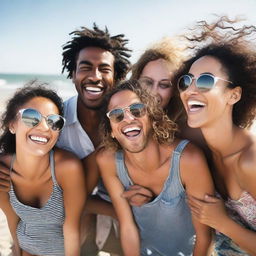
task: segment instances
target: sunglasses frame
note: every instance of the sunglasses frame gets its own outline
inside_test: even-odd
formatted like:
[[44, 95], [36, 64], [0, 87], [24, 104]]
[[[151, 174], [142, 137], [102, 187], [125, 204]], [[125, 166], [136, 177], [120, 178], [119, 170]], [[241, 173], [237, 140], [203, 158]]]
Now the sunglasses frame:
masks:
[[[47, 116], [42, 115], [38, 110], [31, 108], [24, 108], [26, 109], [21, 109], [17, 112], [21, 115], [21, 119], [24, 124], [28, 127], [32, 128], [37, 126], [42, 122], [42, 118], [44, 118], [49, 128], [53, 131], [57, 131], [57, 132], [61, 131], [64, 127], [65, 125], [66, 119], [60, 115], [56, 114], [51, 114]], [[27, 110], [32, 110], [38, 113], [40, 117], [40, 118], [39, 122], [35, 125], [29, 126], [23, 119], [23, 115], [24, 111], [26, 111]], [[63, 126], [59, 129], [54, 130], [52, 127], [52, 125], [50, 125], [48, 121], [50, 116], [56, 116], [60, 117], [63, 121]]]
[[[218, 81], [219, 80], [225, 81], [232, 84], [234, 83], [230, 81], [213, 75], [211, 74], [202, 74], [200, 75], [196, 78], [189, 74], [184, 74], [186, 75], [181, 76], [178, 81], [177, 86], [179, 91], [182, 92], [186, 91], [192, 84], [195, 79], [195, 85], [198, 90], [202, 92], [206, 92], [211, 90], [216, 84]], [[208, 76], [214, 79], [213, 84], [211, 87], [212, 88], [207, 88], [199, 87], [197, 84], [198, 79], [203, 76]], [[179, 87], [180, 82], [183, 77], [189, 77], [190, 81], [190, 83], [188, 87], [184, 90], [180, 89], [180, 85]]]
[[[116, 108], [111, 110], [106, 113], [106, 115], [109, 119], [110, 120], [116, 123], [120, 122], [124, 119], [125, 111], [128, 110], [129, 110], [129, 112], [133, 117], [138, 118], [143, 117], [146, 113], [146, 105], [143, 103], [134, 103], [126, 107], [122, 108]], [[130, 108], [134, 105], [140, 105], [144, 106], [140, 109], [140, 113], [142, 109], [143, 111], [144, 109], [145, 113], [139, 117], [134, 116], [130, 110]], [[112, 119], [111, 119], [110, 115], [112, 111], [116, 111], [117, 110], [121, 110], [122, 112], [123, 118], [119, 121], [115, 121]]]

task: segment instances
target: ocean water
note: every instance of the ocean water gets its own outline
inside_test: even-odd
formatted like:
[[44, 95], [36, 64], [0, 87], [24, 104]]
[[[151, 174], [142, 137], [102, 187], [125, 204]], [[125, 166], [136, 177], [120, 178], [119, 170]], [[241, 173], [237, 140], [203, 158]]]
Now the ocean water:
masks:
[[64, 100], [76, 94], [75, 86], [73, 85], [71, 80], [66, 78], [64, 75], [45, 75], [39, 74], [41, 75], [35, 74], [6, 74], [0, 73], [0, 105], [1, 109], [3, 108], [6, 103], [7, 99], [14, 93], [16, 89], [22, 87], [27, 83], [32, 80], [36, 79], [41, 82], [45, 82], [45, 83], [49, 84], [49, 88], [53, 88], [63, 99]]

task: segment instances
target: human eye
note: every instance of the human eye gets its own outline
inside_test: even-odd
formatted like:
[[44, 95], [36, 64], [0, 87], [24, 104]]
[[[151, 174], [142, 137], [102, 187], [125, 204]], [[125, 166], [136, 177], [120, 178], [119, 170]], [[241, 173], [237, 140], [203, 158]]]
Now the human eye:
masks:
[[171, 85], [172, 85], [170, 81], [163, 81], [159, 83], [159, 87], [162, 89], [166, 89], [171, 87]]
[[108, 74], [106, 73], [111, 73], [112, 72], [112, 68], [109, 66], [102, 66], [101, 68], [100, 66], [100, 70], [99, 68], [100, 72], [104, 73]]
[[152, 87], [154, 83], [151, 79], [146, 78], [142, 78], [139, 80], [142, 86]]
[[91, 70], [91, 66], [89, 65], [83, 65], [85, 64], [79, 66], [79, 68], [80, 71], [90, 71]]

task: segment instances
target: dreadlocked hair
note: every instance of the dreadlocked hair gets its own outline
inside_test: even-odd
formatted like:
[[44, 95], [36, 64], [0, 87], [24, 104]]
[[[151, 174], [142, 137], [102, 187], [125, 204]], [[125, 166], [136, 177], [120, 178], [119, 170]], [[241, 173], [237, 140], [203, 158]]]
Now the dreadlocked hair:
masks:
[[238, 27], [238, 23], [242, 20], [238, 19], [231, 20], [226, 16], [221, 16], [216, 22], [208, 23], [205, 21], [199, 21], [195, 27], [196, 28], [190, 29], [193, 33], [183, 36], [187, 42], [187, 50], [193, 56], [186, 61], [177, 73], [173, 82], [176, 84], [179, 77], [184, 74], [188, 73], [191, 66], [195, 61], [204, 56], [210, 56], [215, 58], [221, 62], [229, 77], [227, 79], [233, 82], [227, 85], [228, 88], [233, 88], [237, 86], [241, 87], [242, 91], [241, 99], [233, 106], [232, 117], [234, 124], [242, 128], [247, 128], [251, 126], [255, 118], [256, 114], [256, 47], [253, 43], [256, 37], [256, 26], [245, 26]]
[[109, 103], [113, 95], [119, 92], [127, 90], [134, 92], [138, 97], [142, 103], [146, 104], [147, 113], [152, 124], [153, 130], [153, 138], [161, 144], [170, 144], [173, 142], [175, 133], [177, 131], [177, 127], [176, 123], [169, 119], [160, 105], [156, 98], [146, 90], [142, 88], [137, 80], [128, 80], [118, 85], [111, 91], [106, 96], [104, 100], [104, 104], [102, 110], [102, 116], [103, 118], [101, 124], [101, 133], [103, 141], [102, 146], [116, 150], [121, 149], [121, 147], [117, 140], [111, 136], [111, 128], [110, 121], [106, 114], [108, 110]]
[[108, 51], [112, 53], [114, 57], [114, 77], [115, 81], [119, 81], [124, 79], [130, 67], [130, 62], [128, 59], [130, 56], [129, 52], [132, 51], [124, 46], [128, 43], [128, 39], [125, 39], [123, 34], [119, 34], [111, 37], [106, 26], [104, 30], [100, 30], [94, 22], [93, 29], [89, 29], [85, 27], [81, 27], [81, 30], [76, 30], [70, 33], [70, 35], [73, 35], [72, 40], [67, 42], [63, 47], [63, 56], [62, 63], [63, 67], [62, 72], [63, 73], [65, 69], [68, 71], [68, 78], [72, 78], [73, 72], [76, 68], [76, 62], [79, 52], [83, 49], [87, 47], [98, 47]]

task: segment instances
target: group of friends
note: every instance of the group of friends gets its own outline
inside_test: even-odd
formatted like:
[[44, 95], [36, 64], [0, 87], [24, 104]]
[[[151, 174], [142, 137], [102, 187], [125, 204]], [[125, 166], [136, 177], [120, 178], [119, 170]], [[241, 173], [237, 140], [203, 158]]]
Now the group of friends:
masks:
[[[76, 87], [77, 95], [64, 102], [49, 86], [38, 81], [33, 81], [16, 91], [13, 97], [8, 101], [1, 120], [2, 133], [0, 139], [0, 207], [6, 215], [13, 242], [13, 254], [20, 256], [96, 255], [101, 250], [116, 255], [135, 256], [144, 255], [160, 256], [256, 255], [256, 141], [249, 129], [256, 116], [256, 47], [252, 39], [256, 34], [256, 26], [239, 26], [239, 23], [222, 16], [212, 23], [198, 22], [190, 33], [179, 38], [187, 46], [180, 48], [176, 41], [165, 39], [146, 50], [132, 67], [129, 60], [130, 51], [126, 46], [128, 40], [122, 35], [111, 36], [107, 29], [102, 30], [95, 25], [90, 29], [84, 27], [71, 33], [72, 39], [63, 46], [63, 68]], [[125, 80], [130, 70], [131, 74], [130, 80]]]

